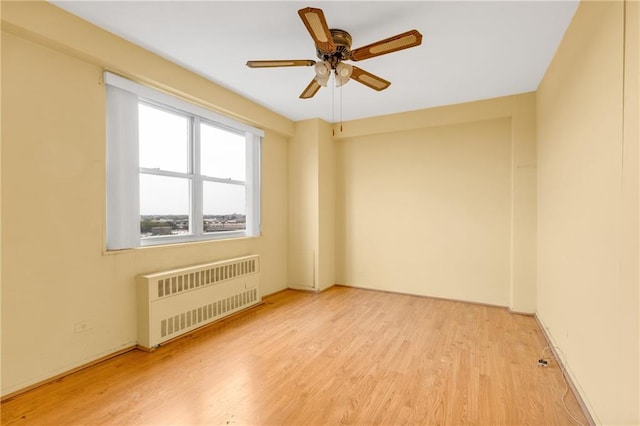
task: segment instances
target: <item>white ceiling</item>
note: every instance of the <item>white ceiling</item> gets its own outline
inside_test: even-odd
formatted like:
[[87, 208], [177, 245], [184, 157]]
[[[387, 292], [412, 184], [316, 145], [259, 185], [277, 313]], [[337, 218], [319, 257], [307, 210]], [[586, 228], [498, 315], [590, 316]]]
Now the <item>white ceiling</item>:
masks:
[[313, 42], [296, 10], [309, 6], [322, 8], [330, 27], [348, 31], [353, 37], [353, 49], [411, 29], [416, 29], [424, 35], [421, 46], [357, 62], [359, 67], [392, 82], [388, 89], [379, 93], [353, 80], [342, 88], [342, 120], [348, 120], [490, 98], [536, 90], [577, 7], [578, 1], [425, 1], [421, 2], [369, 1], [344, 2], [315, 0], [306, 2], [288, 1], [225, 1], [53, 1], [60, 7], [166, 58], [293, 120], [320, 118], [332, 122], [340, 120], [340, 88], [335, 89], [332, 109], [332, 87], [323, 88], [310, 100], [297, 98], [314, 75], [312, 66], [265, 69], [250, 69], [245, 66], [247, 60], [274, 59], [316, 59]]

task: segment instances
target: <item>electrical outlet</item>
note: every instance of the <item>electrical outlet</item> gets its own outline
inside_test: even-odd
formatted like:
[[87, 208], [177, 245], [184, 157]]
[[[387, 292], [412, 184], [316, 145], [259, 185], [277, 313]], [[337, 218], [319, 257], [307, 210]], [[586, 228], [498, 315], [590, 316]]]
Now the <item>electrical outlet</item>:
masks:
[[75, 333], [79, 333], [87, 331], [92, 329], [93, 325], [91, 321], [87, 320], [88, 321], [82, 321], [75, 323]]

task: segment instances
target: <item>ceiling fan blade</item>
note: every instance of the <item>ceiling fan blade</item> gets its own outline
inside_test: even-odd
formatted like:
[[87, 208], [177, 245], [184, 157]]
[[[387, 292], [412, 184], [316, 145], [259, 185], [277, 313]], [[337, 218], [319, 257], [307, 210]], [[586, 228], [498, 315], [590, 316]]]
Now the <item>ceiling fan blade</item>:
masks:
[[301, 99], [308, 99], [313, 97], [317, 92], [320, 88], [321, 86], [314, 78], [304, 90], [299, 97]]
[[314, 66], [316, 62], [313, 60], [251, 60], [247, 61], [246, 65], [251, 68], [263, 68], [278, 67], [301, 66]]
[[422, 35], [416, 30], [410, 30], [410, 31], [390, 37], [354, 50], [351, 53], [351, 60], [358, 61], [385, 54], [409, 48], [420, 45], [422, 40]]
[[368, 72], [361, 69], [353, 65], [352, 73], [350, 78], [363, 84], [377, 91], [385, 90], [391, 83], [388, 81]]
[[336, 51], [336, 47], [322, 10], [317, 8], [307, 7], [298, 11], [298, 13], [314, 41], [317, 48], [324, 53], [332, 53]]

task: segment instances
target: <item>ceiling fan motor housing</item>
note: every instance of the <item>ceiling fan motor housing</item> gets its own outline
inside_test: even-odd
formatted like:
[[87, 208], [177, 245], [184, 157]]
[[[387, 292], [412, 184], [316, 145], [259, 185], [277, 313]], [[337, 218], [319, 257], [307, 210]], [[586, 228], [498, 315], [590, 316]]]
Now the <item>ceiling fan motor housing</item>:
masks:
[[348, 32], [340, 29], [330, 29], [331, 36], [336, 47], [336, 50], [332, 52], [324, 52], [319, 49], [316, 49], [317, 55], [318, 58], [331, 64], [332, 69], [336, 68], [337, 64], [343, 60], [347, 60], [351, 59], [351, 51], [352, 37]]

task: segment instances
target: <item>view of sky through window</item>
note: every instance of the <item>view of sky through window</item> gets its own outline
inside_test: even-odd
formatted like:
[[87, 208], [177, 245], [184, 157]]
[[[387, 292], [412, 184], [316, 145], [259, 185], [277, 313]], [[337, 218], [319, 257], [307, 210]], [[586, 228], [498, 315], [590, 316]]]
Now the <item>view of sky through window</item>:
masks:
[[189, 215], [190, 199], [190, 183], [188, 179], [183, 178], [160, 176], [145, 174], [140, 174], [140, 215]]
[[[139, 127], [140, 167], [182, 173], [190, 173], [189, 158], [190, 118], [141, 103], [139, 107]], [[203, 122], [200, 126], [200, 171], [203, 176], [236, 181], [246, 181], [246, 147], [244, 135], [218, 128]], [[189, 179], [179, 177], [159, 176], [142, 173], [140, 177], [140, 216], [185, 215], [189, 214], [191, 188]], [[245, 185], [205, 181], [203, 183], [203, 215], [246, 215]]]
[[143, 104], [139, 104], [139, 144], [140, 166], [145, 168], [158, 169], [169, 171], [185, 173], [189, 172], [188, 167], [190, 121], [187, 117], [175, 114]]
[[246, 157], [245, 136], [242, 134], [237, 134], [203, 123], [200, 130], [201, 160], [201, 174], [206, 176], [244, 181], [246, 177], [245, 155]]

